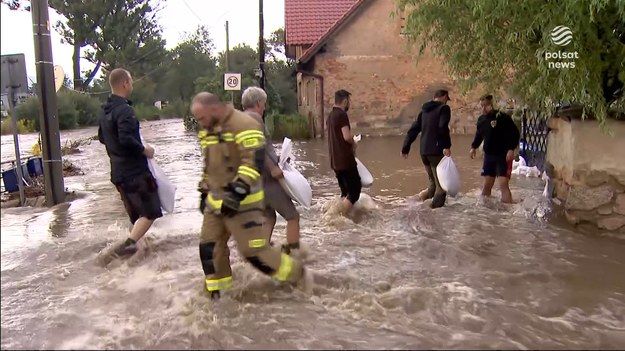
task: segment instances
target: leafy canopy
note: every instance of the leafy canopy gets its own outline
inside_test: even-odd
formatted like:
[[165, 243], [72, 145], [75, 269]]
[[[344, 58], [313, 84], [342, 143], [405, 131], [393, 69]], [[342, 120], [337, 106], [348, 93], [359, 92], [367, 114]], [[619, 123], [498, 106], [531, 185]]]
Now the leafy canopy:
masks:
[[[547, 1], [543, 0], [397, 0], [398, 13], [404, 13], [406, 19], [405, 30], [412, 44], [418, 47], [421, 54], [427, 46], [436, 54], [442, 57], [452, 76], [458, 78], [464, 91], [470, 90], [480, 85], [491, 91], [502, 89], [522, 99], [526, 104], [536, 107], [542, 106], [551, 107], [560, 102], [570, 102], [580, 104], [600, 121], [605, 119], [609, 107], [620, 109], [624, 108], [623, 87], [625, 80], [625, 2], [612, 0]], [[578, 58], [557, 60], [575, 62], [575, 68], [550, 68], [545, 52], [578, 52]], [[567, 46], [558, 46], [553, 43], [550, 36], [551, 31], [560, 24], [569, 27], [572, 32], [572, 41]]]

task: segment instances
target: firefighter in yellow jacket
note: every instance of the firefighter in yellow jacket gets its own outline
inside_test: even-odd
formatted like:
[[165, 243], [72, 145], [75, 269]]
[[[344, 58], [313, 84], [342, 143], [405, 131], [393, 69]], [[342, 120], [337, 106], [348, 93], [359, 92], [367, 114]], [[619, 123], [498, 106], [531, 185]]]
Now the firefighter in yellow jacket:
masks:
[[264, 148], [265, 140], [261, 125], [251, 117], [223, 102], [214, 94], [203, 92], [194, 97], [191, 106], [191, 110], [200, 127], [199, 137], [204, 161], [204, 169], [199, 188], [201, 193], [200, 209], [204, 216], [199, 247], [200, 257], [206, 280], [206, 287], [212, 298], [218, 298], [222, 290], [232, 286], [232, 274], [229, 257], [228, 239], [232, 235], [242, 256], [258, 270], [280, 281], [298, 284], [304, 288], [308, 288], [311, 277], [305, 273], [302, 263], [277, 249], [269, 245], [269, 238], [264, 237], [262, 229], [264, 218], [264, 195], [261, 176], [265, 153]]

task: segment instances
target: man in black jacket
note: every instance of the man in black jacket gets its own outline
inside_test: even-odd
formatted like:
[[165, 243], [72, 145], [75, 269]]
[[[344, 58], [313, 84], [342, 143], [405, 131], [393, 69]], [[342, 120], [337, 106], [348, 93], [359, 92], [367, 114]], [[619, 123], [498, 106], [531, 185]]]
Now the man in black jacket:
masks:
[[444, 206], [446, 198], [446, 193], [440, 186], [436, 169], [437, 166], [444, 156], [451, 156], [451, 140], [449, 127], [449, 123], [451, 118], [451, 110], [447, 103], [450, 99], [447, 90], [439, 90], [435, 92], [433, 101], [429, 101], [422, 106], [422, 110], [413, 124], [408, 131], [401, 151], [402, 157], [407, 158], [410, 150], [411, 145], [416, 139], [421, 132], [420, 149], [421, 158], [429, 178], [429, 187], [427, 193], [421, 200], [433, 198], [431, 207], [436, 208]]
[[113, 247], [113, 254], [118, 257], [133, 255], [137, 250], [136, 243], [149, 229], [156, 218], [162, 217], [161, 206], [157, 191], [157, 186], [154, 178], [149, 169], [147, 159], [153, 157], [155, 151], [151, 146], [142, 144], [139, 127], [139, 122], [135, 116], [131, 103], [128, 99], [133, 89], [133, 81], [129, 72], [123, 69], [115, 69], [110, 73], [109, 82], [112, 92], [103, 108], [103, 112], [99, 121], [98, 137], [100, 142], [105, 145], [110, 161], [112, 183], [116, 186], [133, 227], [127, 239]]
[[485, 178], [482, 192], [482, 196], [490, 196], [496, 178], [499, 180], [499, 186], [502, 194], [501, 201], [505, 203], [512, 203], [512, 197], [509, 185], [509, 180], [511, 176], [513, 157], [514, 159], [514, 151], [519, 144], [520, 134], [516, 125], [510, 116], [498, 110], [493, 109], [493, 95], [486, 95], [480, 98], [480, 103], [483, 114], [478, 119], [477, 124], [477, 128], [474, 140], [471, 146], [470, 155], [472, 159], [476, 157], [476, 150], [483, 141], [484, 159], [481, 175]]

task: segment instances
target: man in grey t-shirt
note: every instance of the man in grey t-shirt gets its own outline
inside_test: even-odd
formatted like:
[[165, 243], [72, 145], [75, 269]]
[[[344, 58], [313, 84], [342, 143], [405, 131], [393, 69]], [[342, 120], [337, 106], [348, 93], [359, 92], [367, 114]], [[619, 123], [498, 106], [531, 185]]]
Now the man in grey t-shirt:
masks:
[[249, 87], [243, 92], [242, 99], [242, 106], [245, 112], [258, 120], [263, 124], [265, 132], [266, 144], [265, 170], [262, 175], [265, 194], [265, 213], [266, 221], [262, 229], [266, 231], [266, 237], [271, 237], [276, 221], [276, 210], [287, 221], [286, 232], [287, 243], [281, 247], [283, 251], [288, 254], [300, 252], [300, 239], [299, 214], [290, 197], [277, 180], [283, 178], [282, 170], [278, 167], [278, 157], [275, 152], [267, 126], [263, 123], [262, 116], [264, 112], [267, 100], [267, 95], [263, 89], [256, 87]]

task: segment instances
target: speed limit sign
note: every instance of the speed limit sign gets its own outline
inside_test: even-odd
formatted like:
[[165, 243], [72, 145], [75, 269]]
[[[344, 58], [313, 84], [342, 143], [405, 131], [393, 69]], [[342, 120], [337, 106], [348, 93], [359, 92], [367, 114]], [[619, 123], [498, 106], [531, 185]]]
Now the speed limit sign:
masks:
[[241, 74], [239, 73], [225, 73], [224, 76], [224, 90], [231, 91], [237, 91], [241, 90]]

